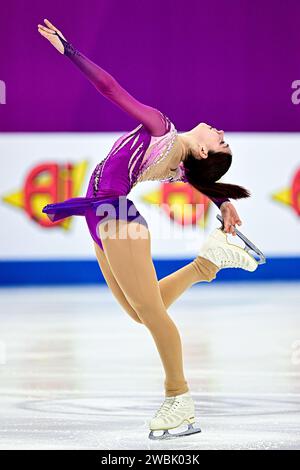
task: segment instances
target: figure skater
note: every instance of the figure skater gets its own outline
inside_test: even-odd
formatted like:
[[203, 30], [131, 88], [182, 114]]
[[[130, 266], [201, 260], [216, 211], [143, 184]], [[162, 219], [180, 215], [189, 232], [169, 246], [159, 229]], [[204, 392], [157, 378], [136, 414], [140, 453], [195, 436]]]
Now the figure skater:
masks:
[[[241, 225], [240, 219], [233, 205], [228, 198], [237, 199], [248, 197], [249, 193], [245, 188], [235, 185], [216, 182], [229, 170], [232, 159], [231, 149], [224, 139], [224, 132], [202, 122], [188, 132], [178, 133], [174, 125], [166, 115], [153, 107], [141, 103], [126, 91], [112, 76], [73, 47], [56, 27], [45, 18], [44, 25], [38, 24], [38, 31], [45, 38], [62, 54], [66, 55], [83, 73], [99, 92], [134, 118], [140, 123], [135, 129], [122, 135], [114, 144], [109, 153], [95, 168], [91, 176], [85, 197], [72, 198], [62, 202], [46, 205], [43, 210], [53, 222], [74, 215], [84, 216], [93, 241], [97, 259], [104, 277], [113, 294], [124, 309], [135, 321], [146, 326], [155, 341], [165, 372], [165, 399], [150, 423], [150, 438], [164, 438], [172, 436], [167, 430], [175, 430], [174, 436], [192, 434], [201, 430], [192, 426], [195, 422], [195, 408], [184, 373], [181, 340], [177, 327], [167, 313], [169, 306], [193, 284], [204, 281], [209, 282], [215, 278], [218, 271], [223, 268], [240, 268], [253, 272], [258, 266], [257, 260], [242, 248], [227, 241], [227, 234], [236, 234], [235, 225]], [[127, 196], [131, 189], [139, 182], [150, 180], [170, 182], [181, 181], [186, 182], [211, 199], [220, 208], [224, 229], [218, 228], [210, 235], [193, 261], [175, 272], [158, 281], [151, 255], [150, 238], [147, 222]], [[189, 428], [183, 432], [176, 433], [176, 429], [185, 423]], [[158, 437], [154, 431], [162, 431]]]

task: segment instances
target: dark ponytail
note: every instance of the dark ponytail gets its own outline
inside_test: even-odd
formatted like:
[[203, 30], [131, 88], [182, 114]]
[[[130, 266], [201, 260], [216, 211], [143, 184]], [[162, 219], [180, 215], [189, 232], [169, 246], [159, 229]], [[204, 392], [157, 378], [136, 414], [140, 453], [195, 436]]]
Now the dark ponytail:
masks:
[[228, 170], [230, 168], [232, 161], [232, 155], [224, 152], [217, 152], [209, 151], [207, 159], [196, 159], [193, 154], [189, 152], [183, 163], [185, 169], [185, 173], [188, 183], [192, 185], [197, 190], [209, 197], [218, 199], [225, 198], [238, 199], [250, 197], [250, 192], [243, 187], [237, 185], [217, 182]]

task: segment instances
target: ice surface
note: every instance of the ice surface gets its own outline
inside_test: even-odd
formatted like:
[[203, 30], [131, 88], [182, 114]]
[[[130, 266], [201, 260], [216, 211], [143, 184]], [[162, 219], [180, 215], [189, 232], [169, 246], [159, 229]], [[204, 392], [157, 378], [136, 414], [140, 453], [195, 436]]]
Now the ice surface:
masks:
[[202, 429], [201, 434], [160, 442], [148, 440], [148, 423], [163, 399], [163, 370], [151, 336], [144, 326], [136, 323], [123, 311], [106, 287], [0, 289], [1, 346], [0, 369], [0, 449], [254, 449], [300, 449], [300, 284], [217, 284], [211, 283], [194, 286], [169, 308], [169, 313], [179, 328], [183, 344], [186, 377], [196, 403], [197, 423]]

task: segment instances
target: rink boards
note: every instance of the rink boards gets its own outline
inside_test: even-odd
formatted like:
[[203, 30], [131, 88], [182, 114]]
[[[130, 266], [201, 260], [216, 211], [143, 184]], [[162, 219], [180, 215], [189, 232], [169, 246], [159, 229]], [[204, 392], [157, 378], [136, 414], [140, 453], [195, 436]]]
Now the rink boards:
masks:
[[[85, 194], [89, 178], [94, 166], [106, 156], [116, 139], [122, 133], [55, 133], [21, 134], [7, 133], [0, 135], [0, 153], [2, 157], [2, 170], [0, 176], [1, 199], [0, 210], [2, 223], [0, 253], [1, 267], [0, 284], [39, 283], [86, 283], [103, 281], [95, 262], [93, 248], [84, 218], [74, 217], [54, 226], [40, 212], [45, 204]], [[300, 166], [299, 161], [300, 133], [231, 133], [226, 136], [234, 154], [233, 165], [223, 181], [239, 184], [249, 188], [253, 197], [235, 203], [243, 223], [242, 230], [268, 257], [268, 263], [255, 273], [250, 275], [238, 270], [228, 270], [219, 276], [220, 280], [300, 279], [299, 223], [300, 207]], [[187, 184], [177, 183], [145, 182], [137, 185], [129, 195], [148, 222], [151, 233], [153, 255], [159, 277], [179, 267], [195, 256], [203, 240], [213, 228], [219, 225], [216, 219], [218, 209], [205, 198], [199, 199]]]

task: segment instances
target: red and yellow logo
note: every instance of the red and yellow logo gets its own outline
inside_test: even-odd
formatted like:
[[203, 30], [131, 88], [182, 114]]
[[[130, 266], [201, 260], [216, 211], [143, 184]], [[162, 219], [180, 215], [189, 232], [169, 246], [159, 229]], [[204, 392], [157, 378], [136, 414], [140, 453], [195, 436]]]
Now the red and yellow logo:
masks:
[[62, 201], [79, 195], [86, 172], [88, 162], [84, 161], [76, 164], [71, 163], [59, 164], [52, 162], [40, 164], [31, 169], [25, 178], [22, 189], [15, 191], [4, 196], [3, 201], [24, 211], [28, 217], [43, 227], [49, 227], [58, 226], [64, 229], [68, 229], [71, 222], [71, 217], [54, 223], [49, 220], [46, 214], [42, 213], [42, 208], [48, 204]]
[[206, 224], [210, 200], [190, 185], [186, 183], [178, 182], [173, 183], [162, 183], [158, 189], [146, 193], [141, 199], [150, 204], [160, 204], [164, 212], [176, 223], [183, 225], [198, 225], [202, 227]]
[[286, 205], [292, 208], [297, 215], [300, 216], [300, 167], [294, 175], [289, 187], [287, 187], [273, 194], [272, 197], [274, 200]]

